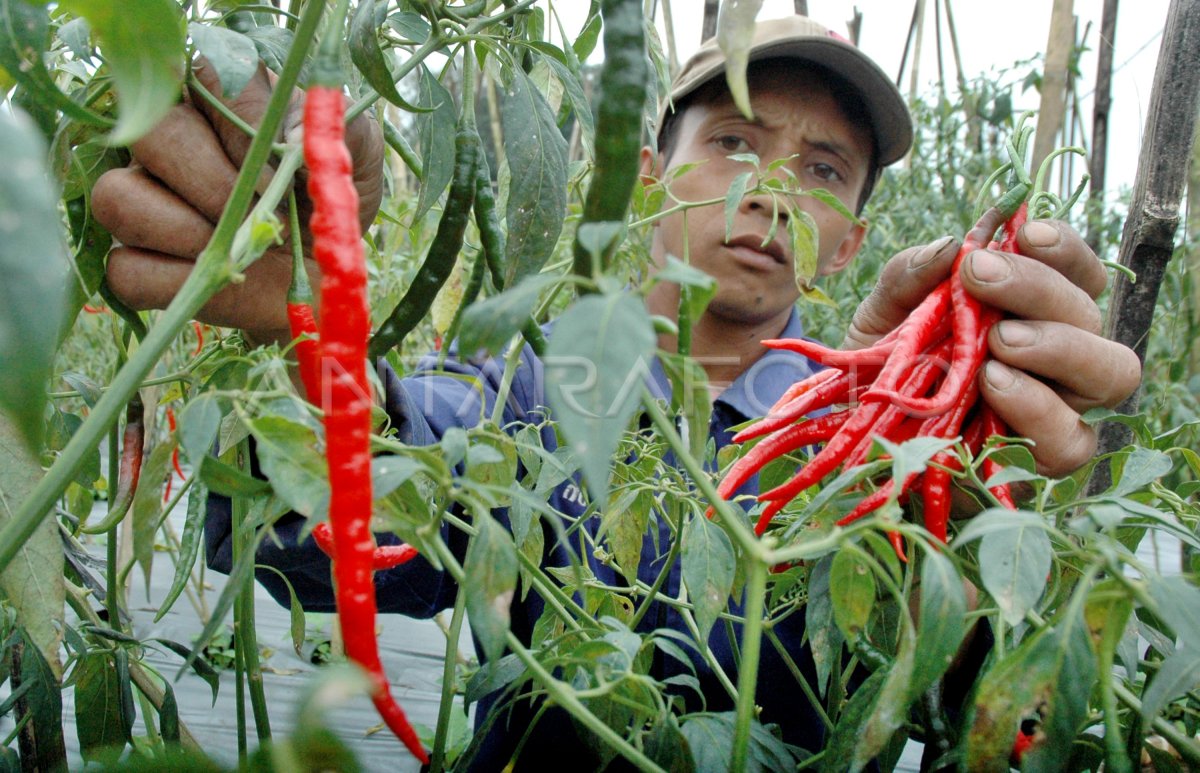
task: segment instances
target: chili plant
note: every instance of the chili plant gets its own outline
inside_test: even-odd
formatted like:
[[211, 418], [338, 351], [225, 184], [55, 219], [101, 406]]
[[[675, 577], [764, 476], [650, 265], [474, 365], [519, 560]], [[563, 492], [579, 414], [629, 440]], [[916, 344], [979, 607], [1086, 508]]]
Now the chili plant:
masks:
[[[713, 281], [680, 256], [649, 272], [646, 233], [664, 217], [736, 206], [745, 195], [768, 196], [795, 255], [805, 297], [832, 304], [842, 322], [865, 275], [814, 288], [816, 228], [795, 204], [807, 195], [855, 217], [826, 192], [797, 190], [784, 159], [741, 158], [747, 167], [723, 198], [686, 202], [672, 188], [689, 167], [639, 183], [636, 164], [646, 102], [664, 65], [639, 0], [593, 1], [580, 28], [568, 30], [551, 2], [364, 0], [329, 14], [321, 1], [272, 5], [135, 0], [116, 12], [103, 3], [0, 0], [0, 64], [10, 108], [0, 115], [7, 173], [0, 176], [0, 262], [7, 292], [0, 317], [0, 500], [0, 762], [62, 769], [71, 732], [84, 759], [127, 770], [185, 763], [220, 770], [180, 717], [175, 678], [221, 682], [209, 658], [230, 626], [240, 766], [294, 771], [298, 759], [353, 770], [354, 744], [322, 727], [322, 710], [345, 690], [372, 696], [413, 752], [439, 771], [469, 764], [506, 712], [538, 707], [515, 733], [514, 762], [548, 711], [564, 711], [598, 768], [619, 757], [641, 770], [892, 768], [909, 740], [923, 741], [931, 766], [994, 769], [1130, 770], [1147, 755], [1159, 767], [1200, 765], [1195, 569], [1170, 576], [1136, 552], [1141, 542], [1166, 537], [1197, 548], [1196, 453], [1178, 440], [1191, 427], [1095, 412], [1086, 419], [1129, 421], [1137, 443], [1060, 480], [1037, 475], [1028, 449], [995, 426], [973, 437], [857, 439], [853, 460], [824, 472], [804, 451], [852, 420], [839, 414], [787, 427], [787, 442], [715, 449], [707, 437], [712, 404], [703, 368], [689, 356], [691, 326], [714, 293]], [[254, 128], [232, 120], [252, 137], [214, 232], [173, 301], [160, 312], [132, 311], [106, 287], [104, 262], [112, 241], [92, 213], [92, 187], [185, 91], [223, 113], [262, 64], [275, 72], [275, 88]], [[332, 646], [369, 671], [322, 669], [302, 704], [285, 713], [270, 704], [255, 624], [255, 576], [291, 601], [293, 646], [304, 647], [304, 616], [288, 577], [256, 566], [286, 529], [333, 552], [339, 595], [370, 589], [369, 574], [423, 560], [449, 577], [447, 640], [436, 726], [409, 732], [387, 696], [366, 597], [347, 601], [362, 621]], [[1007, 157], [996, 137], [1019, 130], [997, 94], [990, 103], [985, 133], [954, 129], [934, 140], [950, 172], [937, 183], [917, 170], [885, 175], [875, 206], [906, 211], [877, 217], [868, 247], [880, 257], [970, 226], [970, 202], [995, 195], [985, 178]], [[370, 346], [401, 374], [430, 368], [490, 399], [473, 401], [474, 421], [416, 445], [368, 409], [367, 323], [377, 332]], [[256, 347], [238, 333], [192, 327], [205, 303], [261, 260], [293, 260], [292, 343]], [[346, 168], [322, 169], [337, 149], [343, 116], [378, 121], [389, 150], [388, 193], [374, 223], [362, 224], [344, 193]], [[203, 625], [187, 644], [145, 633], [128, 590], [136, 566], [147, 576], [158, 551], [176, 563], [156, 615], [189, 603]], [[766, 661], [823, 730], [820, 749], [790, 746], [756, 699]], [[753, 528], [764, 512], [726, 502], [722, 475], [753, 469], [764, 492], [802, 472], [763, 538]], [[206, 512], [229, 501], [231, 575], [221, 591], [208, 593], [200, 555]], [[547, 412], [511, 422], [505, 411], [523, 357], [545, 359]], [[898, 486], [863, 510], [864, 485], [935, 477], [922, 502], [903, 502]], [[659, 282], [681, 285], [676, 317], [652, 319], [641, 300]], [[951, 487], [975, 499], [976, 518], [953, 523], [929, 512]], [[306, 87], [308, 160], [285, 126], [293, 93]], [[1086, 497], [1083, 484], [1095, 464], [1113, 468], [1111, 489]], [[509, 602], [536, 593], [544, 612], [516, 626]], [[492, 706], [473, 735], [462, 730], [464, 706], [486, 698]], [[324, 265], [319, 309], [307, 284], [308, 248]], [[595, 373], [592, 389], [572, 394], [567, 362]], [[209, 92], [194, 74], [196, 54], [217, 73], [221, 94]], [[646, 388], [647, 364], [656, 358], [668, 378], [664, 392]], [[323, 369], [355, 374], [344, 395], [323, 383]], [[353, 273], [368, 281], [370, 299], [333, 285]], [[481, 658], [458, 653], [462, 625], [469, 624]], [[779, 631], [803, 621], [805, 645], [788, 648]], [[418, 363], [407, 357], [440, 335], [441, 355]], [[154, 654], [181, 659], [182, 677], [155, 667]], [[365, 264], [333, 265], [356, 250], [365, 224]], [[697, 705], [702, 673], [714, 680], [712, 705]], [[728, 642], [737, 668], [724, 670], [712, 645]], [[593, 112], [585, 87], [594, 75], [604, 97]], [[76, 717], [64, 724], [62, 691], [73, 690]], [[354, 447], [344, 446], [340, 418], [356, 421]], [[603, 32], [606, 57], [598, 69], [587, 63]], [[187, 478], [163, 502], [172, 474]], [[167, 516], [187, 498], [182, 525]], [[572, 509], [550, 494], [566, 487]]]

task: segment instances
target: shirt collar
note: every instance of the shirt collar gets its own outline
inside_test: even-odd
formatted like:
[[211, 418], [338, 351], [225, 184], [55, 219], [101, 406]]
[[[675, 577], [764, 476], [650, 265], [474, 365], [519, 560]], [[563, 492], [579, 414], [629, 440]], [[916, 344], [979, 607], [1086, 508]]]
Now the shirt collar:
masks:
[[[773, 349], [768, 351], [740, 375], [716, 398], [716, 402], [723, 402], [738, 412], [745, 420], [765, 415], [790, 386], [820, 370], [819, 366], [804, 356], [794, 352]], [[793, 306], [786, 325], [779, 338], [803, 338], [803, 328], [797, 309]]]

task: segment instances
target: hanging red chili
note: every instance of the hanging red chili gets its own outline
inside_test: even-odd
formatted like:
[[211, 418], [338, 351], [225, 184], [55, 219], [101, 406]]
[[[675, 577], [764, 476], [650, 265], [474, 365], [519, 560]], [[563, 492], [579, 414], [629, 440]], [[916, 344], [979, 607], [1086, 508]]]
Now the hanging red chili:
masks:
[[423, 764], [429, 757], [403, 711], [393, 698], [380, 658], [375, 631], [376, 600], [373, 579], [374, 538], [370, 528], [372, 504], [371, 458], [369, 444], [373, 400], [367, 376], [367, 340], [371, 329], [366, 290], [367, 276], [358, 215], [358, 196], [353, 182], [351, 157], [344, 141], [344, 106], [337, 52], [340, 29], [332, 26], [316, 63], [304, 106], [304, 155], [309, 172], [308, 189], [314, 207], [310, 223], [314, 255], [322, 271], [320, 288], [322, 315], [320, 330], [321, 357], [329, 364], [324, 386], [324, 419], [330, 486], [330, 520], [334, 551], [333, 570], [339, 619], [347, 656], [366, 670], [372, 680], [371, 699], [387, 725]]

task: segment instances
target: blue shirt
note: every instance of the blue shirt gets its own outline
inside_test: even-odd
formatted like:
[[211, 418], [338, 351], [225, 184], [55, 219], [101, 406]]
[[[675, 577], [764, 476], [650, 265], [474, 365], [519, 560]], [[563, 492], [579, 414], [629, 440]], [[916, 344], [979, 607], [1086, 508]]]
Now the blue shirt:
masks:
[[[414, 445], [434, 444], [452, 427], [472, 427], [491, 414], [503, 373], [503, 358], [492, 358], [475, 364], [449, 358], [440, 372], [433, 357], [426, 357], [409, 377], [401, 378], [384, 365], [381, 370], [387, 410], [402, 442]], [[718, 450], [729, 444], [733, 426], [763, 415], [792, 384], [813, 374], [817, 366], [801, 355], [771, 349], [747, 369], [714, 400], [709, 432]], [[772, 645], [764, 641], [756, 702], [762, 709], [761, 721], [781, 725], [785, 742], [818, 749], [824, 732], [820, 721], [798, 689], [791, 670]], [[297, 545], [304, 518], [291, 515], [275, 526], [283, 548], [266, 539], [256, 560], [285, 572], [307, 610], [334, 611], [328, 560], [309, 539]], [[376, 575], [379, 610], [426, 618], [452, 605], [457, 587], [451, 577], [420, 558]], [[604, 763], [578, 736], [567, 713], [556, 709], [544, 713], [520, 754], [518, 769], [556, 769], [568, 759], [581, 770], [597, 769]], [[507, 428], [542, 424], [541, 441], [548, 452], [558, 448], [554, 431], [543, 423], [546, 414], [542, 363], [526, 345], [503, 414]], [[693, 660], [691, 668], [658, 650], [650, 673], [654, 678], [683, 684], [695, 670], [703, 700], [691, 686], [678, 689], [689, 710], [727, 711], [734, 704], [702, 657], [684, 647]], [[499, 770], [508, 762], [520, 737], [536, 716], [540, 704], [522, 700], [489, 725], [471, 770]], [[227, 572], [232, 567], [229, 500], [212, 497], [205, 529], [209, 565]], [[804, 614], [787, 615], [773, 630], [811, 685], [817, 679], [804, 635]], [[638, 579], [654, 583], [672, 539], [666, 519], [658, 518], [644, 536]], [[511, 605], [511, 629], [527, 645], [546, 604], [535, 590], [523, 596], [519, 590]], [[574, 519], [586, 511], [577, 475], [562, 482], [549, 494], [548, 505]], [[640, 633], [665, 628], [687, 633], [683, 620], [673, 607], [655, 602], [637, 628]], [[722, 668], [736, 682], [733, 651], [726, 626], [718, 620], [708, 642]], [[547, 528], [543, 564], [550, 567], [570, 567], [569, 555]], [[608, 565], [589, 554], [582, 557], [601, 584], [624, 585], [628, 582]], [[259, 571], [258, 579], [282, 605], [289, 604], [287, 587], [273, 572]], [[661, 397], [670, 395], [670, 384], [657, 359], [651, 372], [651, 390]], [[661, 591], [672, 598], [679, 594], [682, 569], [677, 561]], [[476, 726], [482, 726], [501, 694], [495, 692], [479, 701]], [[460, 559], [466, 552], [466, 535], [449, 528], [443, 532]], [[803, 329], [794, 308], [781, 337], [801, 338]], [[590, 517], [584, 525], [593, 535], [600, 526], [600, 517]], [[511, 528], [507, 511], [497, 511], [496, 518]], [[747, 483], [742, 491], [757, 491], [756, 478]]]

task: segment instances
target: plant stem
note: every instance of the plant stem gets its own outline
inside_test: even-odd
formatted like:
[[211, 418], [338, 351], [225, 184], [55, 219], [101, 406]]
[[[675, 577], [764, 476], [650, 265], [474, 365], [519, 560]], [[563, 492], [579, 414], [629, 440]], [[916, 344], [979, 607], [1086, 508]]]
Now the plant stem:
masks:
[[[239, 617], [236, 623], [238, 631], [235, 644], [242, 649], [242, 656], [258, 740], [263, 743], [271, 739], [269, 714], [265, 696], [263, 678], [257, 643], [255, 616], [255, 584], [252, 577], [243, 584], [240, 593]], [[235, 538], [242, 541], [242, 555], [254, 550], [254, 534], [266, 501], [260, 497], [245, 513], [245, 519], [234, 527], [237, 531]], [[239, 467], [249, 475], [249, 444], [244, 439], [238, 453]]]
[[546, 690], [553, 701], [570, 712], [574, 718], [598, 736], [639, 769], [645, 771], [662, 771], [663, 769], [630, 744], [588, 709], [576, 696], [572, 688], [557, 679], [539, 663], [532, 653], [509, 631], [506, 636], [507, 645], [527, 667], [536, 679]]
[[765, 564], [769, 552], [755, 535], [746, 522], [744, 516], [734, 512], [731, 506], [718, 494], [708, 474], [690, 453], [686, 444], [679, 435], [674, 425], [664, 412], [648, 389], [643, 386], [641, 403], [655, 428], [667, 443], [696, 486], [713, 506], [719, 516], [718, 523], [724, 526], [743, 551], [746, 559]]
[[[640, 770], [666, 772], [606, 724], [586, 707], [576, 695], [573, 689], [556, 678], [539, 663], [533, 653], [529, 651], [510, 629], [506, 634], [506, 644], [528, 668], [535, 678], [546, 690], [553, 701], [568, 711], [574, 719], [597, 735], [613, 749], [632, 763]], [[434, 539], [432, 543], [440, 559], [460, 587], [465, 579], [465, 572], [447, 545], [441, 539]]]
[[[1193, 765], [1200, 765], [1200, 743], [1183, 733], [1171, 723], [1159, 716], [1154, 718], [1151, 724], [1157, 732], [1165, 738], [1185, 760]], [[1141, 701], [1122, 684], [1113, 683], [1113, 690], [1119, 700], [1139, 715], [1141, 714]]]
[[116, 375], [110, 387], [92, 409], [90, 416], [77, 430], [56, 461], [13, 514], [11, 521], [0, 532], [0, 573], [6, 568], [45, 517], [52, 511], [55, 502], [73, 479], [88, 456], [108, 431], [129, 399], [182, 329], [211, 297], [233, 277], [229, 256], [229, 249], [254, 195], [259, 174], [271, 151], [271, 139], [278, 129], [324, 6], [314, 2], [306, 5], [293, 44], [264, 114], [258, 133], [251, 144], [230, 196], [212, 237], [198, 258], [191, 274], [136, 351]]
[[[639, 606], [629, 624], [630, 630], [636, 630], [638, 625], [644, 617], [655, 600], [677, 560], [681, 548], [682, 538], [682, 525], [679, 521], [672, 523], [675, 533], [670, 546], [666, 560], [645, 598]], [[679, 520], [682, 520], [682, 514]]]
[[827, 733], [832, 732], [834, 724], [828, 715], [808, 680], [799, 669], [790, 653], [786, 649], [778, 636], [770, 627], [765, 627], [764, 634], [773, 645], [793, 676], [805, 696], [824, 724]]
[[450, 714], [453, 709], [454, 686], [459, 640], [464, 616], [466, 595], [464, 586], [460, 585], [457, 591], [450, 625], [447, 635], [447, 643], [443, 666], [443, 681], [433, 748], [430, 773], [441, 773], [445, 763], [445, 750]]
[[763, 612], [765, 601], [768, 566], [762, 561], [751, 561], [746, 590], [746, 603], [743, 611], [745, 618], [742, 629], [741, 661], [738, 678], [737, 714], [730, 771], [734, 773], [742, 773], [746, 768], [752, 723], [754, 719], [755, 700], [763, 627]]

